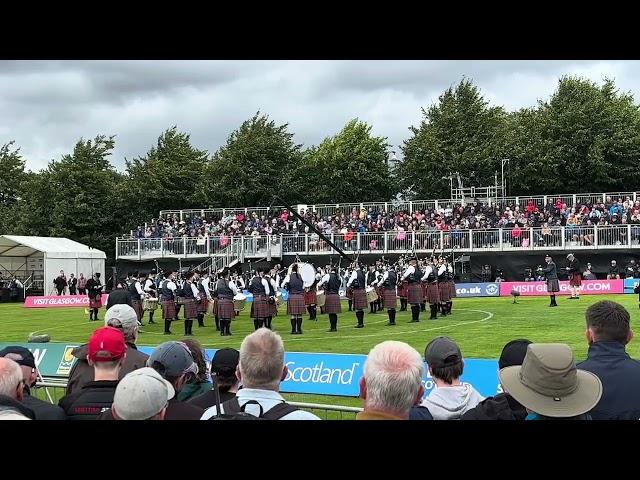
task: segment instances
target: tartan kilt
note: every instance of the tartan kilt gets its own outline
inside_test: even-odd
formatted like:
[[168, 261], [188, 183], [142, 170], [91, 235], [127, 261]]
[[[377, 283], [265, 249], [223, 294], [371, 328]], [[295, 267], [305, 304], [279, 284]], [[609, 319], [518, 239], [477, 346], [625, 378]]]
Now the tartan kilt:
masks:
[[351, 300], [353, 300], [354, 289], [352, 287], [348, 287], [346, 290], [346, 297]]
[[94, 309], [98, 309], [102, 307], [101, 295], [97, 295], [94, 297], [89, 297], [89, 304], [90, 308]]
[[306, 310], [304, 299], [304, 294], [293, 294], [289, 293], [287, 304], [287, 315], [301, 315], [305, 314]]
[[317, 295], [315, 290], [311, 290], [313, 291], [305, 292], [304, 295], [304, 302], [306, 306], [315, 305], [317, 302]]
[[[382, 301], [386, 288], [382, 286], [378, 286], [380, 287], [376, 287], [376, 292], [380, 301]], [[394, 290], [395, 292], [395, 289]]]
[[397, 305], [397, 297], [395, 288], [393, 289], [384, 289], [382, 297], [383, 299], [383, 308], [388, 309], [395, 309]]
[[184, 319], [196, 319], [198, 315], [198, 307], [199, 303], [197, 300], [190, 298], [185, 298], [184, 303]]
[[354, 289], [353, 298], [353, 308], [357, 310], [360, 309], [364, 309], [368, 308], [369, 304], [366, 293], [366, 289]]
[[172, 320], [176, 318], [176, 305], [175, 300], [165, 300], [160, 302], [162, 309], [162, 315], [163, 319], [168, 320]]
[[217, 303], [217, 308], [216, 312], [219, 319], [227, 320], [231, 320], [235, 318], [235, 312], [233, 300], [229, 298], [220, 298], [215, 301], [216, 305]]
[[408, 282], [403, 280], [398, 288], [398, 296], [402, 298], [406, 298], [407, 297], [408, 289]]
[[326, 293], [326, 298], [324, 308], [325, 314], [338, 314], [342, 313], [340, 297], [338, 293]]
[[570, 286], [576, 286], [578, 287], [582, 285], [582, 275], [580, 274], [573, 274], [571, 277], [569, 282]]
[[440, 301], [441, 303], [448, 302], [450, 299], [450, 289], [448, 285], [448, 282], [439, 282], [438, 287], [439, 291]]
[[208, 299], [205, 297], [198, 302], [198, 312], [201, 313], [207, 313]]
[[256, 296], [254, 295], [251, 308], [251, 312], [250, 316], [255, 319], [260, 318], [265, 318], [270, 316], [270, 306], [268, 302], [268, 298], [266, 295], [262, 295]]
[[453, 281], [449, 281], [448, 284], [449, 284], [450, 292], [450, 299], [452, 298], [456, 298], [457, 296], [455, 282]]
[[559, 287], [559, 283], [558, 279], [547, 279], [546, 283], [547, 287], [547, 292], [550, 293], [557, 292], [561, 289]]
[[428, 283], [427, 286], [427, 292], [426, 299], [428, 303], [432, 305], [440, 303], [440, 301], [439, 288], [437, 283]]
[[278, 306], [276, 302], [274, 301], [273, 303], [269, 303], [269, 308], [270, 312], [269, 316], [273, 317], [278, 315]]
[[407, 300], [409, 304], [421, 304], [424, 299], [422, 285], [419, 283], [413, 283], [408, 285]]
[[142, 320], [143, 313], [144, 315], [142, 301], [140, 300], [132, 300], [132, 308], [135, 310], [138, 321]]

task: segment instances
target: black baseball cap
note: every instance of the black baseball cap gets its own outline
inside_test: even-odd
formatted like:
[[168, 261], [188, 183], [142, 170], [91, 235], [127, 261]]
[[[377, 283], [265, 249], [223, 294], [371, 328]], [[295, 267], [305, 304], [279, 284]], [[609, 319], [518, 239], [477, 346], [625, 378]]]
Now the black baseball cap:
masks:
[[499, 369], [511, 366], [519, 366], [523, 363], [527, 350], [528, 345], [532, 343], [530, 340], [524, 339], [517, 339], [509, 342], [504, 346], [498, 362]]
[[426, 347], [424, 357], [425, 360], [429, 366], [434, 367], [441, 368], [455, 365], [462, 362], [462, 354], [457, 344], [449, 338], [445, 336], [440, 336], [432, 340]]
[[18, 346], [8, 346], [1, 350], [0, 351], [0, 357], [5, 357], [9, 358], [13, 360], [20, 365], [32, 368], [36, 368], [35, 359], [31, 351], [24, 347]]
[[211, 365], [211, 371], [217, 373], [224, 371], [235, 370], [238, 365], [239, 361], [239, 351], [235, 349], [231, 348], [224, 348], [216, 351], [212, 360]]

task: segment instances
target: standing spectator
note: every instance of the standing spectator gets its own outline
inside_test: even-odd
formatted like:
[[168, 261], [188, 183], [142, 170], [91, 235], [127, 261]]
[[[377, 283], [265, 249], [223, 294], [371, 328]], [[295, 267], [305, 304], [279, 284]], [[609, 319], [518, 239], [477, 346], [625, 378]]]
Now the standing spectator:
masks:
[[60, 275], [55, 278], [53, 282], [57, 291], [57, 295], [60, 296], [64, 294], [65, 293], [65, 289], [67, 286], [67, 280], [63, 270], [60, 270]]
[[607, 279], [620, 279], [619, 268], [617, 264], [616, 260], [612, 260], [611, 263], [607, 276]]
[[[469, 410], [462, 416], [461, 420], [524, 420], [527, 415], [526, 409], [508, 393], [503, 392], [491, 397], [487, 398], [481, 402], [474, 408]], [[501, 353], [498, 363], [499, 370], [511, 366], [522, 365], [528, 346], [532, 342], [525, 339], [519, 339], [508, 342], [504, 347]]]
[[38, 372], [34, 356], [27, 348], [19, 346], [8, 346], [0, 351], [0, 357], [8, 358], [16, 362], [21, 369], [23, 381], [23, 396], [22, 403], [33, 411], [36, 420], [66, 420], [66, 416], [63, 410], [59, 407], [48, 402], [39, 399], [31, 395], [30, 389], [35, 387], [38, 377]]
[[84, 276], [83, 273], [80, 273], [77, 284], [78, 292], [79, 295], [86, 295], [86, 284], [87, 280]]
[[[137, 350], [136, 344], [138, 337], [138, 325], [136, 313], [130, 305], [118, 304], [110, 308], [105, 315], [105, 326], [113, 327], [121, 330], [124, 336], [127, 347], [127, 354], [119, 374], [120, 380], [128, 373], [137, 369], [144, 367], [149, 356], [146, 354]], [[93, 380], [94, 371], [87, 361], [88, 351], [88, 346], [86, 344], [76, 348], [72, 351], [72, 355], [78, 359], [73, 366], [70, 372], [66, 390], [67, 395], [78, 391], [85, 385]]]
[[375, 346], [369, 353], [365, 362], [363, 376], [360, 380], [360, 396], [364, 401], [364, 410], [357, 414], [356, 420], [408, 420], [410, 411], [413, 406], [419, 404], [424, 393], [422, 382], [424, 371], [424, 365], [417, 351], [405, 343], [396, 341], [385, 341]]
[[125, 281], [121, 280], [117, 282], [115, 289], [111, 291], [108, 297], [106, 308], [107, 312], [115, 305], [119, 305], [122, 304], [127, 305], [133, 308], [132, 303], [132, 299], [131, 294], [128, 287], [125, 282]]
[[[236, 372], [239, 360], [239, 352], [232, 348], [223, 348], [216, 351], [211, 363], [211, 373], [215, 375], [216, 382], [218, 387], [220, 402], [221, 404], [235, 397], [238, 391], [239, 385], [239, 381]], [[209, 408], [215, 405], [215, 392], [210, 390], [189, 400], [190, 403], [205, 409]]]
[[576, 420], [588, 420], [592, 417], [586, 413], [599, 403], [602, 393], [602, 383], [595, 374], [576, 368], [571, 348], [565, 344], [530, 344], [521, 366], [507, 367], [499, 371], [499, 379], [505, 391], [511, 395], [530, 412], [525, 420], [569, 419]]
[[105, 326], [94, 331], [88, 341], [87, 356], [88, 363], [94, 370], [94, 380], [87, 383], [79, 390], [64, 397], [58, 402], [65, 412], [70, 420], [94, 420], [105, 410], [111, 407], [121, 368], [126, 356], [127, 347], [122, 331], [113, 327]]
[[74, 295], [78, 294], [76, 289], [78, 280], [75, 277], [73, 273], [71, 273], [68, 282], [69, 293], [70, 295]]
[[99, 420], [165, 420], [168, 403], [175, 395], [175, 391], [172, 385], [153, 369], [145, 367], [129, 373], [118, 384], [111, 409], [100, 415]]
[[615, 302], [605, 300], [595, 303], [588, 308], [585, 315], [587, 328], [586, 336], [589, 347], [586, 360], [578, 364], [579, 368], [591, 372], [599, 377], [602, 383], [603, 391], [601, 399], [590, 413], [594, 420], [607, 419], [630, 419], [637, 420], [640, 416], [640, 362], [630, 357], [626, 350], [626, 346], [633, 337], [633, 332], [630, 327], [630, 314], [623, 306]]
[[[240, 348], [240, 356], [237, 374], [243, 386], [238, 392], [236, 397], [221, 404], [222, 414], [233, 414], [239, 412], [241, 408], [250, 402], [245, 408], [245, 412], [257, 417], [261, 416], [274, 420], [320, 420], [317, 416], [299, 409], [286, 403], [283, 397], [278, 393], [280, 384], [288, 374], [288, 369], [284, 362], [284, 345], [280, 336], [271, 330], [265, 328], [261, 328], [244, 338]], [[214, 406], [205, 411], [201, 419], [206, 420], [216, 415], [216, 407]]]
[[461, 352], [457, 344], [447, 337], [442, 336], [434, 339], [428, 344], [425, 350], [425, 358], [431, 375], [436, 386], [431, 392], [428, 397], [423, 400], [422, 405], [428, 409], [435, 420], [459, 420], [464, 413], [474, 407], [484, 399], [470, 384], [463, 384], [460, 379], [464, 369], [464, 363]]
[[0, 358], [0, 420], [31, 420], [35, 418], [34, 412], [21, 403], [24, 396], [23, 389], [24, 387], [22, 373], [18, 364], [14, 361], [8, 358]]
[[177, 399], [183, 403], [212, 389], [212, 384], [208, 377], [207, 365], [204, 351], [201, 344], [196, 339], [185, 339], [183, 342], [188, 348], [198, 368], [198, 373], [190, 378], [188, 382], [184, 386], [177, 396]]

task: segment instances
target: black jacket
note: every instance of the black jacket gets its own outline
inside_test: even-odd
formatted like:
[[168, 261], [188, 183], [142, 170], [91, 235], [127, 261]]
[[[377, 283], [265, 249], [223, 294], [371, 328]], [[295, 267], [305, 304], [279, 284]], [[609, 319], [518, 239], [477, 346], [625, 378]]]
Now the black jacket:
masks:
[[20, 402], [8, 396], [4, 395], [0, 395], [0, 412], [8, 411], [20, 414], [25, 416], [32, 420], [35, 419], [35, 415], [33, 411], [29, 408]]
[[526, 408], [520, 404], [510, 395], [506, 393], [502, 393], [492, 397], [488, 397], [473, 408], [463, 414], [460, 420], [524, 420], [527, 415]]
[[95, 420], [104, 411], [111, 407], [118, 381], [92, 381], [83, 386], [81, 390], [66, 396], [60, 400], [59, 405], [65, 412], [70, 420]]
[[[187, 403], [196, 406], [205, 410], [216, 405], [214, 390], [210, 390], [187, 401]], [[225, 392], [220, 392], [220, 402], [221, 404], [228, 400], [233, 399], [236, 395], [235, 393]]]
[[410, 413], [409, 420], [435, 420], [427, 407], [421, 406], [415, 406], [411, 408]]
[[600, 378], [603, 386], [603, 393], [599, 402], [593, 410], [589, 412], [594, 420], [613, 419], [629, 419], [638, 420], [640, 416], [640, 361], [631, 358], [626, 352], [623, 344], [616, 342], [606, 342], [602, 341], [593, 343], [589, 348], [586, 360], [578, 364], [577, 368], [592, 372]]
[[67, 417], [64, 411], [61, 407], [39, 399], [31, 395], [28, 387], [25, 387], [24, 393], [25, 393], [22, 403], [34, 412], [36, 420], [66, 420]]
[[125, 289], [118, 288], [111, 291], [108, 297], [106, 308], [106, 310], [117, 304], [124, 304], [132, 306], [132, 300], [131, 295], [129, 291]]
[[[78, 359], [73, 366], [69, 374], [68, 382], [66, 390], [67, 395], [78, 391], [81, 387], [94, 379], [94, 369], [87, 363], [87, 346], [83, 345], [75, 348], [71, 354]], [[119, 374], [120, 380], [128, 373], [132, 371], [146, 366], [146, 362], [149, 357], [148, 355], [137, 350], [135, 344], [127, 342], [127, 350], [125, 359]]]
[[[169, 400], [164, 420], [200, 420], [200, 419], [204, 413], [204, 409], [195, 406], [188, 403], [178, 401], [174, 398]], [[114, 420], [111, 409], [108, 409], [99, 415], [98, 420]]]

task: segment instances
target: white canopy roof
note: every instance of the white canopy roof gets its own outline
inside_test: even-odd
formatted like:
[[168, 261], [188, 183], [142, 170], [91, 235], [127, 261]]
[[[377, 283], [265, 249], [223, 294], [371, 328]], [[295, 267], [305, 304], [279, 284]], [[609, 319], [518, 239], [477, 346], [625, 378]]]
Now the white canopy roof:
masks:
[[84, 258], [105, 259], [106, 255], [103, 251], [91, 248], [85, 245], [66, 238], [54, 237], [23, 236], [7, 235], [0, 235], [0, 256], [21, 257], [26, 257], [34, 254], [38, 252], [43, 252], [49, 258]]

